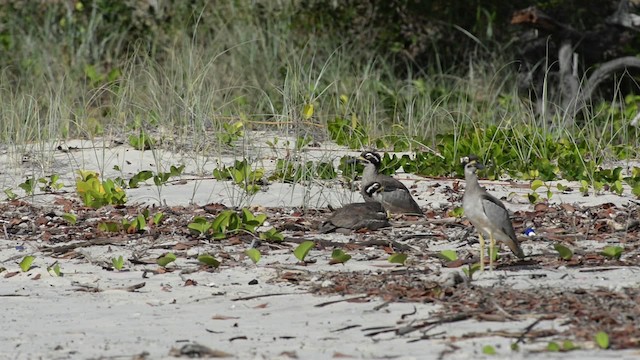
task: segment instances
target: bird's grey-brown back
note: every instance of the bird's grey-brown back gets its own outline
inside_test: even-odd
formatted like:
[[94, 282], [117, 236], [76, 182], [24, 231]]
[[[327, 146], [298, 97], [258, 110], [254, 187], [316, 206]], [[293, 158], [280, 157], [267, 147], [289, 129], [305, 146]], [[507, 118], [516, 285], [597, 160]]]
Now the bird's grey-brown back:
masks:
[[[332, 215], [320, 226], [319, 231], [325, 233], [334, 231], [339, 232], [350, 232], [354, 230], [358, 230], [364, 228], [371, 230], [376, 230], [382, 228], [391, 226], [388, 221], [387, 214], [382, 204], [378, 202], [366, 202], [362, 203], [354, 203], [348, 204], [334, 211]], [[375, 193], [382, 190], [381, 183], [372, 183], [367, 186], [365, 190], [370, 196]]]
[[507, 210], [502, 202], [482, 188], [478, 182], [477, 169], [483, 166], [477, 162], [477, 157], [471, 156], [463, 159], [465, 178], [465, 191], [463, 197], [463, 207], [465, 215], [478, 231], [486, 237], [494, 237], [496, 241], [502, 242], [506, 244], [516, 256], [523, 258], [524, 254], [517, 239], [516, 235]]
[[[380, 174], [379, 171], [381, 164], [381, 156], [377, 153], [370, 151], [366, 151], [361, 154], [360, 159], [364, 164], [365, 167], [363, 172], [362, 181], [361, 194], [366, 202], [372, 202], [374, 201], [382, 203], [386, 210], [392, 213], [410, 214], [423, 215], [422, 211], [411, 195], [407, 187], [400, 181], [390, 176], [384, 174]], [[375, 198], [366, 192], [366, 188], [368, 185], [375, 182], [382, 184], [382, 192], [376, 192]]]

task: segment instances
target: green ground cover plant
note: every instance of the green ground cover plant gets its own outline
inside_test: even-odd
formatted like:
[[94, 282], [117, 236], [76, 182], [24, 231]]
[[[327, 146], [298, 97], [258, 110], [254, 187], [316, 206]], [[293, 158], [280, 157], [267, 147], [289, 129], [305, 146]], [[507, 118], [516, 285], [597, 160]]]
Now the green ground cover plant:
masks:
[[[621, 194], [627, 184], [640, 197], [640, 169], [610, 164], [638, 158], [639, 130], [628, 125], [638, 111], [639, 95], [622, 93], [616, 83], [613, 98], [598, 100], [571, 126], [554, 112], [538, 113], [516, 87], [516, 75], [512, 61], [515, 47], [493, 29], [504, 25], [496, 18], [508, 16], [508, 9], [494, 2], [478, 5], [474, 16], [454, 17], [455, 8], [426, 7], [434, 14], [456, 21], [457, 31], [443, 31], [442, 25], [433, 25], [431, 32], [406, 34], [414, 40], [406, 42], [393, 26], [396, 9], [392, 7], [369, 21], [353, 22], [355, 14], [347, 3], [331, 7], [323, 0], [307, 4], [276, 2], [256, 4], [247, 0], [214, 5], [204, 1], [174, 2], [166, 8], [144, 7], [123, 1], [85, 0], [70, 5], [63, 2], [11, 2], [0, 6], [0, 44], [7, 55], [0, 63], [0, 103], [0, 139], [22, 153], [31, 143], [44, 150], [48, 140], [75, 138], [114, 137], [137, 149], [154, 151], [160, 147], [214, 156], [241, 147], [244, 153], [258, 146], [246, 138], [249, 131], [272, 130], [295, 137], [294, 153], [317, 141], [330, 140], [353, 149], [375, 148], [387, 151], [410, 151], [412, 155], [384, 156], [384, 173], [399, 169], [425, 176], [460, 176], [459, 157], [473, 152], [491, 165], [482, 175], [492, 179], [503, 176], [534, 181], [572, 180], [581, 182], [583, 193], [609, 191]], [[260, 190], [262, 178], [290, 182], [333, 179], [340, 173], [328, 162], [297, 161], [280, 154], [274, 174], [260, 173], [260, 166], [219, 168], [214, 176], [233, 180], [248, 196]], [[23, 191], [32, 195], [38, 185], [55, 191], [57, 182], [34, 184], [46, 176], [34, 175], [24, 182]], [[445, 47], [428, 49], [418, 40], [433, 32], [448, 36], [432, 40]], [[423, 56], [406, 63], [409, 47]], [[158, 169], [154, 183], [166, 181]], [[143, 173], [130, 187], [148, 179]], [[7, 198], [16, 198], [16, 193], [6, 188]], [[468, 44], [454, 50], [446, 44]], [[102, 200], [85, 199], [95, 207]], [[375, 30], [386, 36], [366, 36]], [[336, 15], [345, 23], [334, 23]]]

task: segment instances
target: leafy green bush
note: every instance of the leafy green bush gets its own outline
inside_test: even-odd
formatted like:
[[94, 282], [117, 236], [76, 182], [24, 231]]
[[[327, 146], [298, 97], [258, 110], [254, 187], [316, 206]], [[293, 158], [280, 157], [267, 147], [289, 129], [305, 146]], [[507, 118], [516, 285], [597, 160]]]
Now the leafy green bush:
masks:
[[78, 194], [85, 205], [96, 209], [106, 205], [124, 205], [127, 200], [126, 195], [123, 189], [115, 184], [113, 180], [109, 179], [102, 181], [99, 180], [99, 174], [96, 172], [84, 170], [78, 170], [77, 172], [79, 176], [76, 180], [76, 189]]

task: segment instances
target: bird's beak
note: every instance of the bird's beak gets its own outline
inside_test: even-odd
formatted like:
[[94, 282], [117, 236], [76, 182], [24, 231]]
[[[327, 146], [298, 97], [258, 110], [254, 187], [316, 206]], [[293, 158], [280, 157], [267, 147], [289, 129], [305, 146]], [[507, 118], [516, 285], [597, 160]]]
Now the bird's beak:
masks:
[[345, 164], [350, 165], [355, 165], [361, 162], [362, 160], [362, 158], [360, 157], [353, 157], [345, 161]]
[[485, 164], [484, 166], [483, 164], [476, 161], [474, 161], [475, 163], [476, 168], [480, 170], [484, 169], [485, 168]]

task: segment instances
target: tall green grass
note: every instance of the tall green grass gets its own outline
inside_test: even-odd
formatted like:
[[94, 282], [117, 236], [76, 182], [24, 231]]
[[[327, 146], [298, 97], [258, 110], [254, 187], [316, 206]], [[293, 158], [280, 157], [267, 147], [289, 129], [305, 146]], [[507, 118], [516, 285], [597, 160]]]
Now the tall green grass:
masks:
[[[519, 161], [548, 156], [547, 140], [567, 138], [588, 143], [594, 155], [616, 157], [606, 151], [612, 146], [623, 144], [638, 148], [638, 132], [625, 126], [631, 115], [618, 99], [607, 105], [619, 111], [596, 110], [578, 127], [555, 126], [553, 119], [535, 115], [532, 104], [517, 94], [514, 71], [506, 50], [495, 54], [496, 46], [471, 48], [469, 68], [444, 72], [441, 67], [416, 70], [410, 66], [401, 72], [391, 56], [381, 55], [348, 38], [330, 38], [319, 28], [314, 31], [296, 26], [296, 2], [267, 2], [257, 11], [250, 0], [243, 0], [206, 6], [195, 11], [174, 9], [182, 18], [175, 17], [158, 38], [139, 36], [135, 42], [125, 44], [133, 31], [145, 32], [135, 27], [109, 27], [97, 8], [79, 10], [67, 9], [65, 27], [59, 15], [43, 16], [44, 25], [24, 27], [24, 21], [6, 25], [12, 35], [11, 56], [4, 60], [0, 75], [0, 141], [18, 146], [69, 138], [115, 137], [120, 139], [142, 130], [158, 138], [163, 147], [206, 154], [221, 154], [228, 150], [215, 138], [225, 124], [243, 121], [246, 130], [261, 129], [280, 131], [295, 137], [311, 136], [318, 140], [328, 139], [327, 123], [338, 118], [347, 119], [364, 127], [369, 135], [359, 148], [378, 146], [376, 139], [405, 138], [412, 150], [430, 149], [437, 152], [441, 134], [452, 134], [456, 140], [469, 131], [480, 131], [492, 125], [510, 137], [500, 146], [515, 153]], [[77, 27], [71, 26], [78, 16], [88, 19]], [[492, 147], [491, 140], [482, 139], [485, 148]], [[311, 104], [313, 115], [304, 114]], [[257, 143], [245, 143], [244, 151]]]

